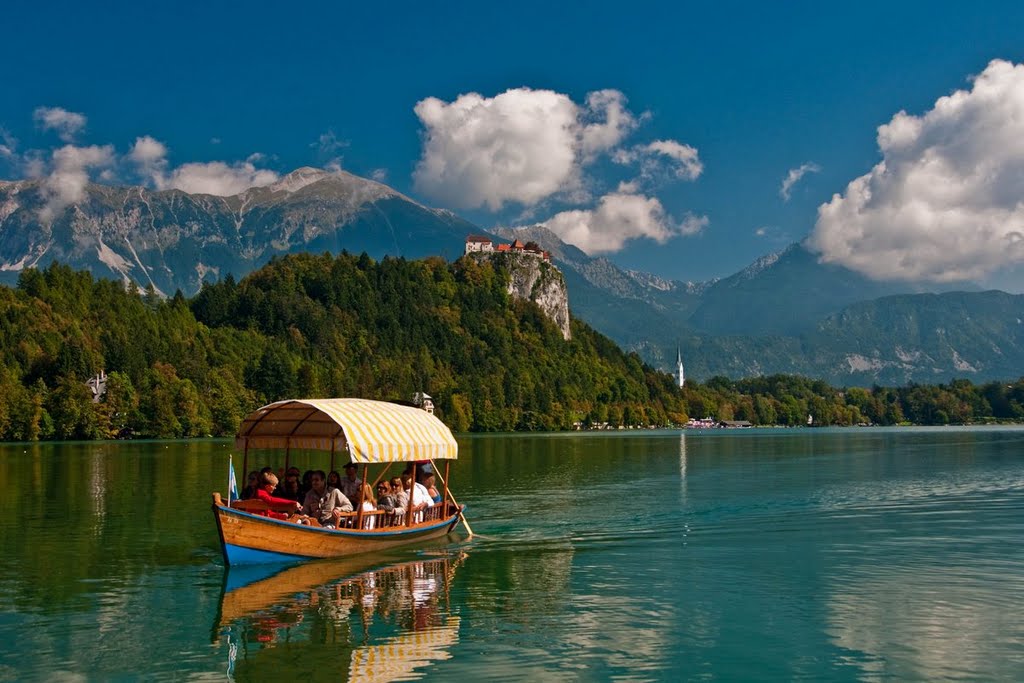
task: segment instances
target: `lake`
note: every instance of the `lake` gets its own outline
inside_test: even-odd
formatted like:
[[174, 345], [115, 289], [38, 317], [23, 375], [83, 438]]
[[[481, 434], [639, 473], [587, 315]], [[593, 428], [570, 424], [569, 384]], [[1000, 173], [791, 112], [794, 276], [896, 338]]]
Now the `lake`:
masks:
[[[439, 680], [858, 680], [1024, 680], [1024, 434], [1023, 428], [867, 428], [462, 436], [451, 485], [476, 534], [382, 556], [258, 569], [224, 569], [210, 508], [210, 491], [224, 491], [231, 444], [225, 441], [81, 443], [0, 446], [0, 675], [1, 680], [381, 680], [425, 678]], [[302, 469], [317, 463], [297, 457]]]

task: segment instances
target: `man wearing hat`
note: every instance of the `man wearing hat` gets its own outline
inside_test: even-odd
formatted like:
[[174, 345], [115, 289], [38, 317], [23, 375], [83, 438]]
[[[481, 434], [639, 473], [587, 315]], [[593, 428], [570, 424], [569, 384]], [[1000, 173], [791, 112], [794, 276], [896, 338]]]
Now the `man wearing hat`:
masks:
[[349, 462], [344, 466], [345, 476], [341, 478], [340, 484], [340, 488], [345, 497], [352, 501], [356, 501], [363, 481], [357, 477], [357, 465], [353, 462]]

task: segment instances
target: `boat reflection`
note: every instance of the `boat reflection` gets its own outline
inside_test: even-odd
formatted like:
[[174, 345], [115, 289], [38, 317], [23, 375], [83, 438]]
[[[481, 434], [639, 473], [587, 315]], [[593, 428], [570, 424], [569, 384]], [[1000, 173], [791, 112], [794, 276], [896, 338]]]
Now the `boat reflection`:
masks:
[[242, 567], [227, 570], [220, 610], [213, 628], [216, 643], [227, 645], [228, 677], [237, 680], [263, 680], [275, 675], [314, 680], [384, 681], [420, 678], [429, 665], [450, 658], [449, 648], [459, 641], [459, 618], [450, 612], [449, 593], [456, 569], [466, 560], [465, 551], [447, 549], [419, 554], [414, 560], [376, 557], [302, 563], [272, 572], [264, 567]]

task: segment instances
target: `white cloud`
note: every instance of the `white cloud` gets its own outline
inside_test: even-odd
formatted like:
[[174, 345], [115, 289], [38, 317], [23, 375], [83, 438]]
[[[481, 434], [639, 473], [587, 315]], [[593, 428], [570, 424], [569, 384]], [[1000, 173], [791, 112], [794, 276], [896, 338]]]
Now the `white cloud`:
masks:
[[703, 164], [700, 160], [698, 150], [691, 146], [670, 139], [655, 141], [647, 144], [634, 146], [628, 149], [617, 149], [613, 155], [613, 161], [620, 164], [640, 163], [640, 179], [645, 181], [660, 180], [664, 177], [691, 181], [699, 177], [703, 171]]
[[587, 100], [587, 107], [583, 117], [589, 121], [583, 127], [581, 133], [582, 154], [585, 161], [593, 160], [596, 156], [617, 146], [630, 133], [636, 129], [638, 123], [635, 117], [625, 108], [626, 98], [621, 92], [609, 89], [588, 93]]
[[618, 250], [628, 240], [645, 236], [663, 242], [673, 235], [697, 233], [706, 223], [706, 219], [690, 217], [678, 223], [669, 218], [658, 200], [643, 195], [642, 188], [665, 178], [693, 180], [704, 171], [696, 148], [669, 139], [623, 149], [623, 143], [649, 115], [636, 116], [629, 111], [624, 93], [609, 89], [589, 93], [583, 106], [575, 103], [566, 94], [520, 87], [489, 98], [476, 93], [462, 94], [450, 103], [431, 97], [418, 102], [414, 110], [424, 127], [422, 156], [413, 175], [417, 190], [447, 205], [462, 208], [486, 207], [494, 212], [513, 202], [521, 205], [520, 220], [531, 219], [547, 199], [576, 205], [592, 202], [602, 182], [585, 171], [604, 154], [622, 164], [639, 163], [639, 175], [600, 199], [596, 208], [561, 212], [551, 219], [548, 226], [572, 238], [566, 239], [587, 251], [602, 252]]
[[376, 168], [371, 174], [371, 179], [381, 183], [385, 183], [388, 178], [388, 170], [385, 168]]
[[44, 130], [55, 130], [62, 141], [70, 143], [79, 132], [85, 127], [87, 120], [83, 114], [68, 111], [59, 107], [37, 107], [34, 112], [33, 117], [37, 125]]
[[164, 160], [167, 153], [167, 149], [165, 145], [157, 140], [149, 136], [145, 136], [137, 138], [129, 154], [129, 158], [139, 164], [147, 164], [158, 163]]
[[44, 177], [47, 172], [47, 162], [45, 158], [44, 153], [39, 150], [30, 150], [19, 160], [22, 165], [24, 170], [24, 175], [29, 178], [35, 179]]
[[619, 251], [629, 239], [648, 238], [662, 244], [674, 236], [696, 234], [708, 224], [707, 217], [687, 215], [683, 221], [675, 222], [669, 217], [658, 199], [628, 192], [628, 186], [620, 186], [618, 191], [603, 196], [594, 210], [572, 210], [559, 213], [546, 221], [545, 225], [565, 242], [575, 245], [588, 254], [596, 254]]
[[475, 208], [485, 205], [496, 211], [509, 201], [531, 205], [577, 183], [580, 124], [580, 110], [567, 96], [552, 91], [520, 88], [487, 98], [475, 93], [461, 95], [449, 104], [432, 97], [416, 103], [415, 112], [425, 127], [422, 156], [413, 175], [417, 189], [434, 198], [459, 208]]
[[102, 168], [112, 165], [115, 160], [113, 145], [79, 147], [67, 145], [53, 152], [52, 159], [53, 169], [45, 179], [43, 191], [48, 201], [40, 210], [40, 221], [50, 224], [60, 211], [70, 205], [83, 199], [85, 188], [89, 181], [89, 169]]
[[932, 109], [919, 117], [900, 112], [878, 130], [878, 144], [884, 158], [868, 173], [850, 182], [845, 193], [822, 205], [808, 245], [820, 252], [822, 261], [842, 264], [873, 277], [955, 281], [979, 278], [1004, 267], [1024, 262], [1024, 66], [996, 59], [974, 80], [972, 87], [938, 99]]
[[129, 160], [137, 166], [141, 174], [159, 187], [163, 182], [167, 164], [166, 157], [167, 149], [164, 144], [149, 136], [138, 137], [131, 150], [127, 156]]
[[272, 184], [279, 179], [279, 175], [274, 171], [256, 168], [251, 162], [238, 162], [231, 164], [219, 161], [202, 163], [198, 162], [187, 163], [177, 167], [157, 185], [158, 189], [178, 189], [190, 194], [209, 194], [219, 196], [230, 196], [238, 194], [252, 187], [260, 187]]
[[0, 158], [12, 158], [16, 156], [17, 140], [4, 128], [0, 126]]
[[771, 244], [787, 245], [792, 243], [793, 239], [787, 231], [776, 225], [764, 225], [757, 227], [754, 231], [754, 235], [759, 238]]
[[149, 136], [138, 137], [126, 158], [136, 166], [141, 174], [159, 190], [178, 189], [191, 194], [209, 194], [219, 196], [232, 196], [252, 187], [259, 187], [271, 184], [279, 179], [279, 175], [274, 171], [256, 168], [255, 164], [264, 160], [267, 156], [259, 152], [252, 154], [243, 162], [227, 163], [220, 161], [187, 163], [175, 168], [168, 173], [167, 148], [163, 143]]
[[[46, 200], [39, 213], [42, 222], [50, 223], [67, 207], [86, 198], [86, 188], [92, 177], [106, 184], [121, 182], [118, 171], [124, 170], [126, 165], [133, 167], [148, 185], [160, 190], [176, 188], [186, 192], [231, 196], [252, 187], [268, 185], [280, 179], [276, 172], [255, 166], [269, 159], [263, 153], [254, 153], [242, 162], [229, 163], [218, 161], [203, 163], [187, 163], [172, 169], [167, 161], [168, 149], [164, 143], [148, 135], [138, 137], [124, 157], [117, 154], [113, 145], [79, 146], [68, 144], [51, 152], [35, 149], [19, 152], [16, 141], [0, 127], [0, 161], [8, 164], [24, 177], [43, 179], [42, 192]], [[83, 115], [57, 108], [38, 107], [33, 115], [40, 127], [46, 130], [56, 130], [62, 138], [70, 137], [83, 128], [87, 120]]]
[[319, 136], [317, 140], [308, 146], [317, 150], [317, 156], [320, 163], [327, 169], [333, 171], [338, 171], [342, 169], [343, 156], [339, 152], [350, 145], [349, 141], [339, 139], [334, 131], [330, 129]]
[[645, 150], [653, 154], [661, 154], [677, 163], [673, 173], [679, 178], [687, 180], [693, 180], [699, 177], [703, 171], [703, 165], [699, 158], [698, 152], [694, 147], [671, 140], [657, 140], [647, 145]]
[[806, 162], [797, 167], [788, 171], [786, 178], [784, 178], [780, 189], [780, 195], [786, 202], [790, 199], [793, 186], [803, 178], [808, 173], [816, 173], [821, 171], [820, 167], [816, 164], [812, 162]]

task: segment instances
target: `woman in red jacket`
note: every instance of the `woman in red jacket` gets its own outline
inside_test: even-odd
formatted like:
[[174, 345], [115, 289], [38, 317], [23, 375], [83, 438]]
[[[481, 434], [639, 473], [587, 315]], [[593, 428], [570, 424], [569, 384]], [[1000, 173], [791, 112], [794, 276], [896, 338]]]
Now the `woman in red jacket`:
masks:
[[[277, 476], [272, 472], [265, 472], [261, 474], [260, 487], [257, 491], [257, 498], [269, 505], [291, 506], [301, 511], [302, 503], [285, 498], [279, 498], [272, 495], [272, 493], [277, 486], [278, 482]], [[272, 510], [268, 510], [259, 514], [277, 519], [286, 520], [290, 518], [289, 514]]]

